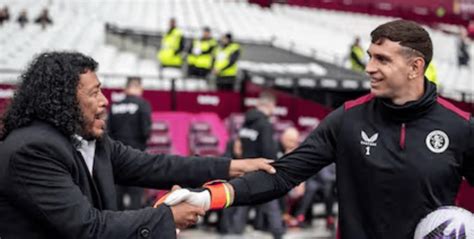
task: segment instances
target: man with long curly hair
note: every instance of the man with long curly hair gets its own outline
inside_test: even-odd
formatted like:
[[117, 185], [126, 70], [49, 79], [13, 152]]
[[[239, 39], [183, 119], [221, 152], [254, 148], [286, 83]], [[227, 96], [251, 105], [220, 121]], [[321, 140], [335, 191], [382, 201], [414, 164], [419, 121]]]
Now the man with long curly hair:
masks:
[[28, 68], [20, 77], [21, 82], [2, 121], [4, 127], [0, 135], [0, 184], [0, 235], [2, 239], [19, 238], [176, 238], [175, 227], [183, 228], [196, 222], [198, 216], [204, 213], [203, 209], [184, 203], [172, 207], [164, 206], [126, 211], [117, 211], [115, 184], [156, 188], [169, 188], [174, 184], [183, 184], [189, 186], [198, 186], [211, 179], [239, 176], [246, 172], [261, 169], [268, 171], [274, 170], [267, 161], [261, 160], [246, 161], [206, 158], [189, 158], [166, 155], [150, 155], [126, 146], [111, 139], [105, 132], [105, 123], [107, 100], [101, 91], [101, 85], [95, 72], [98, 65], [93, 59], [79, 53], [51, 52], [42, 54], [35, 58]]

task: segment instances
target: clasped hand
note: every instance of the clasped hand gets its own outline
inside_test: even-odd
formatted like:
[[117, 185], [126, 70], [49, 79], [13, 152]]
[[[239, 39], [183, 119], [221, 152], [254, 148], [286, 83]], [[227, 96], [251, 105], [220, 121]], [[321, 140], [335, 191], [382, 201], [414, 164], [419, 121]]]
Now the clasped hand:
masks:
[[[182, 229], [186, 228], [197, 223], [200, 216], [204, 216], [207, 209], [209, 209], [210, 201], [210, 193], [206, 190], [199, 193], [193, 192], [187, 189], [183, 189], [178, 186], [174, 186], [172, 191], [167, 195], [162, 203], [170, 207], [172, 212], [175, 223], [177, 228]], [[159, 201], [155, 206], [156, 208], [161, 202]]]
[[[176, 226], [180, 229], [183, 229], [197, 223], [199, 216], [204, 216], [205, 211], [209, 210], [211, 203], [211, 195], [209, 191], [205, 189], [198, 191], [192, 191], [188, 189], [182, 188], [176, 185], [169, 194], [155, 204], [155, 207], [163, 203], [171, 208]], [[270, 165], [274, 161], [261, 158], [257, 159], [235, 160], [231, 161], [229, 169], [229, 177], [236, 177], [241, 176], [246, 173], [261, 170], [265, 171], [268, 173], [273, 174], [277, 171]]]

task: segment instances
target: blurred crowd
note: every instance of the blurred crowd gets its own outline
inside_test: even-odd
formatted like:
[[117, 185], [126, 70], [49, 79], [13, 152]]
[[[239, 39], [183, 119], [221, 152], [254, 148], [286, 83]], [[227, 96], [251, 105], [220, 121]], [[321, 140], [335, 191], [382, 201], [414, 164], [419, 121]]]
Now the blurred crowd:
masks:
[[[47, 26], [53, 24], [53, 21], [49, 13], [49, 12], [48, 8], [43, 8], [41, 12], [39, 13], [37, 17], [34, 18], [32, 22], [36, 24], [38, 24], [43, 28], [41, 29], [46, 29]], [[28, 13], [26, 9], [22, 9], [18, 14], [16, 18], [16, 22], [23, 28], [30, 22], [30, 20], [28, 16]], [[0, 11], [0, 27], [4, 23], [9, 22], [11, 19], [13, 22], [13, 17], [10, 16], [10, 12], [8, 7], [4, 6]]]

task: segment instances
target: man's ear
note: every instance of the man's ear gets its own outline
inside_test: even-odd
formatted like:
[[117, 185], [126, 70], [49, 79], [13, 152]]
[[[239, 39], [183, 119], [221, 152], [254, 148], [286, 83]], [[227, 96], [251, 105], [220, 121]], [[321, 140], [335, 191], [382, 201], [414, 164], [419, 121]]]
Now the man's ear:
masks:
[[424, 59], [421, 57], [417, 57], [413, 60], [412, 67], [413, 73], [417, 75], [415, 76], [423, 76], [425, 73], [425, 68], [428, 68], [428, 65], [426, 65], [425, 59]]
[[412, 79], [418, 78], [419, 76], [423, 76], [425, 72], [425, 64], [426, 64], [425, 60], [421, 57], [415, 57], [412, 61], [410, 65], [410, 69], [409, 78]]

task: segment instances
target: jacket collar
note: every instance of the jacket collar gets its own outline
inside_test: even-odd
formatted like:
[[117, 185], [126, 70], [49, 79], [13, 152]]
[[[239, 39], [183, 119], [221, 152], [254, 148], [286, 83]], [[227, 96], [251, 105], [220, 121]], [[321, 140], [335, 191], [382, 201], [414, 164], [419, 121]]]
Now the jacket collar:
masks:
[[397, 105], [393, 104], [390, 100], [384, 99], [378, 99], [379, 103], [382, 109], [382, 113], [384, 117], [388, 117], [389, 119], [394, 121], [405, 122], [413, 120], [419, 118], [425, 114], [435, 105], [437, 98], [436, 86], [425, 78], [424, 83], [424, 88], [425, 90], [423, 95], [419, 100], [413, 101], [408, 102], [403, 105]]

